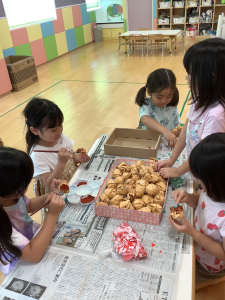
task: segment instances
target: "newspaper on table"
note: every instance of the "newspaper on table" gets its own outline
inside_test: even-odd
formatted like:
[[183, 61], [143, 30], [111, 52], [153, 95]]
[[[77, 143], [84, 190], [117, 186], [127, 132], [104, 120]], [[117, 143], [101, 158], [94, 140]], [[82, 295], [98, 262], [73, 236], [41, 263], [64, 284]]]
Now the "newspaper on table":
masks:
[[[52, 238], [51, 245], [40, 263], [32, 265], [20, 260], [5, 280], [0, 291], [0, 300], [20, 299], [63, 300], [77, 299], [88, 300], [131, 300], [151, 300], [174, 300], [176, 295], [177, 277], [182, 247], [188, 254], [188, 240], [183, 243], [183, 234], [175, 231], [168, 223], [169, 207], [174, 205], [174, 201], [171, 197], [172, 187], [169, 185], [167, 200], [160, 226], [127, 221], [137, 233], [148, 255], [146, 259], [133, 262], [116, 263], [109, 259], [104, 260], [99, 257], [110, 249], [112, 234], [115, 229], [123, 220], [112, 219], [103, 217], [95, 216], [93, 204], [87, 206], [66, 204], [65, 208], [58, 219]], [[104, 146], [107, 136], [103, 135], [92, 153], [90, 161], [80, 169], [74, 178], [74, 184], [78, 180], [97, 180], [102, 184], [113, 163], [120, 157], [108, 156], [104, 154]], [[171, 148], [161, 143], [157, 159], [168, 159], [172, 152]], [[176, 163], [180, 166], [187, 157], [184, 151]], [[187, 182], [183, 188], [191, 193], [191, 185]], [[186, 217], [190, 219], [190, 210], [184, 205]]]

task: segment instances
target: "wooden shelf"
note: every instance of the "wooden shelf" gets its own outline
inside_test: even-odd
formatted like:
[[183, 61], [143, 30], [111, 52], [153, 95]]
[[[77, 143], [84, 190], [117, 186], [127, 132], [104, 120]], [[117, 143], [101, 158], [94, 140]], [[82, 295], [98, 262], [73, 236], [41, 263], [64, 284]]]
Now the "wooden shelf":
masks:
[[211, 5], [202, 5], [199, 7], [212, 7], [213, 9], [213, 6]]
[[188, 10], [190, 8], [196, 8], [197, 6], [198, 5], [194, 6], [188, 6]]
[[225, 4], [215, 4], [215, 6], [225, 6]]
[[171, 9], [173, 7], [167, 7], [163, 8], [157, 8], [158, 10], [167, 9]]
[[198, 24], [212, 24], [214, 22], [201, 22]]
[[175, 9], [180, 9], [185, 7], [183, 6], [181, 7], [172, 7]]
[[172, 23], [172, 25], [183, 25], [187, 23], [185, 23]]

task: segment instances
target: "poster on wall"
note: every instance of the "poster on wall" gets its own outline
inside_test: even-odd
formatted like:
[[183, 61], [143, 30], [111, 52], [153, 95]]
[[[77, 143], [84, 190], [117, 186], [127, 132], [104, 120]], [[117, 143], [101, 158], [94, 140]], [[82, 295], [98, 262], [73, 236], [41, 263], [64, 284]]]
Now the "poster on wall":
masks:
[[101, 0], [101, 9], [97, 10], [96, 11], [96, 19], [97, 23], [114, 23], [123, 22], [123, 1], [121, 0]]

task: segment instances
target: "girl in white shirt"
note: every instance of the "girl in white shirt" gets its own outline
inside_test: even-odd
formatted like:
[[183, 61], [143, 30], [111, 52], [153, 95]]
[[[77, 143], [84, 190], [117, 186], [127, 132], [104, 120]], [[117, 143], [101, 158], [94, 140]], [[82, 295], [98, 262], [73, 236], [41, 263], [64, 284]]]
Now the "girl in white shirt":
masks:
[[[24, 109], [23, 114], [26, 120], [27, 130], [26, 134], [27, 152], [32, 158], [34, 166], [34, 178], [40, 180], [41, 186], [41, 194], [44, 194], [48, 191], [53, 179], [62, 179], [68, 181], [71, 179], [77, 168], [77, 164], [88, 162], [90, 158], [89, 157], [84, 149], [80, 149], [86, 153], [80, 153], [70, 154], [70, 151], [73, 150], [74, 142], [63, 133], [63, 123], [64, 119], [63, 114], [59, 107], [54, 103], [45, 99], [33, 98]], [[58, 151], [58, 153], [54, 153], [51, 151]]]
[[171, 70], [162, 68], [154, 71], [148, 76], [146, 85], [139, 90], [136, 97], [135, 103], [139, 105], [139, 113], [140, 121], [139, 126], [143, 129], [151, 129], [164, 135], [169, 145], [175, 146], [177, 140], [175, 135], [170, 131], [174, 128], [178, 126], [181, 122], [177, 107], [179, 100], [179, 94], [178, 90], [176, 86], [176, 78], [174, 74]]

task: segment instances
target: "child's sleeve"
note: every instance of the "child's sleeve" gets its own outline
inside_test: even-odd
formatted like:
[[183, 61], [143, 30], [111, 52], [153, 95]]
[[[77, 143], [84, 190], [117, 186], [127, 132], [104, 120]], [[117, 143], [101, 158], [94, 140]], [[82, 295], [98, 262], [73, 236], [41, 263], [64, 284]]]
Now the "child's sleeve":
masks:
[[178, 110], [178, 108], [176, 107], [174, 112], [173, 123], [174, 128], [178, 126], [180, 123], [181, 125], [181, 121], [180, 116]]
[[150, 110], [148, 105], [144, 105], [140, 107], [139, 108], [139, 117], [141, 120], [141, 117], [147, 115], [145, 116], [150, 116]]
[[32, 161], [33, 160], [34, 167], [34, 171], [33, 178], [35, 179], [37, 179], [41, 176], [39, 175], [45, 174], [51, 172], [51, 170], [48, 164], [42, 159], [37, 155], [33, 155], [33, 157], [31, 154]]

